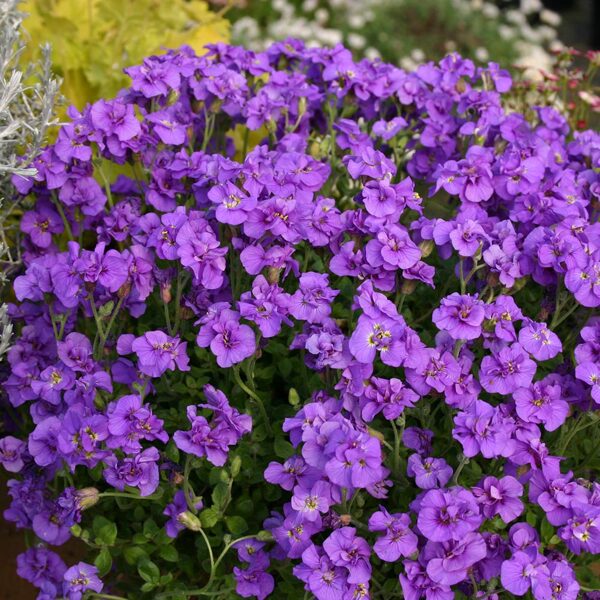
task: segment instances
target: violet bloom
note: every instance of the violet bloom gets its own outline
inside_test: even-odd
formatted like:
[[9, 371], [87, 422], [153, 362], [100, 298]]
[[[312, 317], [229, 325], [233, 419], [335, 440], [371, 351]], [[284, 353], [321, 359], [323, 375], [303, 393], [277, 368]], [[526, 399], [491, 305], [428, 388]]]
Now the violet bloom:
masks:
[[591, 386], [591, 394], [596, 404], [600, 404], [600, 364], [587, 362], [577, 365], [575, 372], [576, 378]]
[[536, 360], [541, 361], [548, 360], [554, 357], [562, 351], [562, 345], [560, 340], [556, 334], [549, 329], [545, 323], [538, 323], [530, 320], [526, 325], [523, 326], [519, 332], [518, 340], [522, 347], [533, 356]]
[[157, 463], [160, 457], [158, 450], [154, 447], [150, 447], [133, 457], [129, 457], [119, 460], [113, 456], [107, 457], [104, 461], [107, 467], [103, 473], [105, 479], [108, 484], [120, 491], [124, 490], [125, 486], [138, 487], [141, 496], [147, 496], [152, 494], [158, 486], [159, 482], [159, 471]]
[[363, 538], [356, 536], [356, 529], [352, 527], [343, 527], [332, 532], [329, 536], [323, 543], [323, 548], [334, 565], [347, 568], [349, 570], [348, 583], [364, 583], [368, 582], [371, 576], [370, 553], [370, 546]]
[[168, 370], [174, 371], [178, 369], [182, 371], [187, 371], [190, 369], [189, 364], [189, 358], [186, 352], [187, 342], [181, 342], [179, 336], [172, 337], [159, 330], [148, 332], [134, 340], [131, 347], [133, 352], [137, 354], [138, 358], [138, 367], [141, 372], [151, 377], [159, 377]]
[[527, 388], [518, 388], [513, 394], [517, 414], [524, 421], [530, 423], [543, 424], [548, 431], [553, 431], [557, 429], [565, 422], [570, 409], [569, 405], [562, 397], [563, 393], [560, 385], [551, 383], [547, 379], [535, 382]]
[[321, 323], [331, 314], [331, 303], [335, 297], [339, 294], [339, 290], [334, 290], [329, 287], [328, 275], [314, 272], [306, 272], [301, 275], [299, 283], [299, 289], [290, 297], [289, 313], [297, 319], [306, 321], [310, 323]]
[[75, 332], [67, 335], [63, 341], [57, 342], [57, 348], [58, 356], [66, 366], [70, 368], [74, 371], [83, 372], [89, 372], [94, 369], [92, 346], [89, 340], [85, 335]]
[[401, 365], [406, 357], [406, 348], [404, 342], [404, 335], [405, 327], [399, 320], [387, 318], [375, 319], [363, 313], [358, 320], [356, 328], [352, 334], [349, 343], [350, 353], [361, 363], [368, 364], [373, 362], [378, 352], [383, 363], [388, 365], [397, 367]]
[[63, 578], [64, 582], [63, 587], [63, 594], [67, 600], [81, 600], [85, 592], [90, 591], [100, 593], [103, 588], [103, 584], [97, 575], [99, 570], [94, 566], [83, 562], [80, 562], [65, 571]]
[[310, 544], [302, 553], [302, 562], [298, 565], [294, 567], [293, 572], [297, 578], [305, 582], [307, 589], [319, 600], [333, 600], [339, 598], [344, 598], [348, 591], [347, 573], [347, 569], [335, 565], [326, 554], [319, 549], [314, 544]]
[[388, 380], [380, 378], [372, 377], [370, 380], [370, 384], [366, 389], [360, 403], [361, 405], [361, 415], [364, 420], [368, 422], [372, 421], [378, 413], [383, 412], [383, 416], [388, 420], [393, 420], [397, 418], [401, 415], [405, 408], [412, 408], [419, 397], [412, 389], [405, 387], [401, 380], [393, 378]]
[[458, 540], [451, 540], [441, 543], [428, 541], [422, 552], [423, 559], [427, 561], [427, 573], [432, 580], [441, 585], [450, 586], [465, 580], [468, 576], [468, 569], [484, 558], [487, 553], [487, 547], [481, 534], [473, 532], [468, 532]]
[[58, 442], [58, 438], [62, 428], [62, 424], [60, 419], [52, 416], [40, 422], [29, 436], [28, 445], [29, 452], [38, 466], [47, 467], [55, 463], [59, 457]]
[[471, 458], [480, 452], [486, 459], [500, 456], [510, 456], [514, 449], [514, 444], [510, 441], [514, 426], [504, 420], [498, 408], [492, 406], [484, 401], [476, 400], [465, 410], [458, 413], [454, 419], [455, 426], [452, 433], [455, 438], [462, 444], [464, 455]]
[[436, 542], [442, 542], [450, 540], [460, 540], [468, 533], [477, 530], [482, 521], [478, 505], [472, 493], [462, 488], [453, 488], [447, 491], [434, 489], [427, 492], [420, 502], [417, 524], [421, 533], [430, 540]]
[[532, 579], [532, 590], [534, 598], [558, 600], [576, 600], [579, 596], [580, 587], [577, 581], [574, 570], [566, 561], [560, 560], [552, 560], [547, 563], [548, 575], [544, 572]]
[[[165, 530], [167, 535], [172, 538], [176, 538], [180, 532], [186, 529], [182, 516], [189, 510], [184, 491], [182, 490], [178, 490], [173, 497], [173, 501], [166, 506], [162, 514], [169, 517], [169, 519], [165, 525]], [[197, 510], [201, 510], [203, 508], [203, 504], [202, 500], [197, 500], [194, 504], [194, 508]]]
[[487, 392], [507, 395], [513, 393], [518, 387], [528, 387], [531, 383], [536, 370], [536, 365], [523, 350], [518, 343], [513, 345], [503, 348], [496, 354], [484, 357], [481, 363], [480, 376], [480, 383]]
[[24, 465], [24, 456], [26, 452], [26, 446], [25, 442], [12, 436], [7, 436], [0, 439], [0, 463], [8, 472], [15, 473], [21, 471]]
[[309, 489], [299, 486], [295, 486], [291, 502], [292, 508], [297, 511], [301, 520], [315, 521], [319, 521], [320, 517], [320, 513], [326, 513], [333, 502], [331, 495], [331, 484], [324, 481], [318, 481]]
[[42, 546], [32, 547], [17, 556], [17, 574], [21, 577], [29, 582], [36, 587], [42, 588], [44, 584], [48, 583], [52, 585], [56, 588], [62, 587], [63, 576], [67, 568], [61, 557], [54, 552]]
[[568, 549], [577, 555], [583, 552], [594, 554], [600, 553], [600, 507], [577, 501], [572, 501], [570, 506], [572, 515], [564, 526], [558, 531], [558, 535], [565, 543]]
[[248, 219], [248, 213], [252, 211], [257, 205], [257, 200], [254, 196], [249, 196], [232, 183], [228, 181], [224, 184], [213, 187], [208, 193], [208, 198], [217, 206], [215, 215], [217, 220], [222, 223], [233, 225], [239, 225]]
[[535, 579], [542, 577], [547, 577], [549, 573], [543, 557], [536, 553], [532, 555], [528, 552], [517, 551], [510, 559], [503, 562], [501, 569], [501, 580], [503, 588], [515, 595], [520, 596], [526, 594]]
[[523, 502], [520, 499], [523, 493], [523, 486], [513, 476], [506, 476], [499, 479], [489, 476], [481, 482], [480, 486], [472, 488], [472, 492], [480, 506], [483, 514], [486, 518], [491, 519], [498, 514], [506, 524], [517, 518], [523, 512], [524, 508]]
[[196, 339], [197, 343], [200, 347], [209, 347], [217, 360], [219, 366], [225, 368], [241, 362], [255, 353], [256, 349], [256, 338], [253, 330], [247, 325], [239, 324], [239, 313], [228, 309], [221, 309], [203, 324]]
[[288, 459], [282, 464], [272, 461], [265, 470], [264, 475], [265, 480], [273, 484], [278, 485], [285, 490], [290, 491], [298, 484], [304, 488], [310, 488], [320, 478], [320, 474], [318, 470], [307, 465], [302, 457], [294, 455]]
[[52, 235], [63, 232], [63, 224], [60, 217], [51, 204], [41, 201], [36, 204], [35, 210], [25, 212], [22, 217], [20, 224], [21, 231], [29, 235], [33, 243], [40, 248], [48, 248], [52, 242]]
[[406, 447], [415, 451], [421, 455], [426, 455], [430, 454], [432, 448], [431, 444], [433, 437], [433, 432], [429, 430], [416, 427], [406, 427], [402, 435], [402, 442]]
[[433, 311], [432, 318], [439, 330], [447, 332], [454, 340], [471, 340], [476, 339], [481, 335], [482, 329], [481, 327], [485, 316], [484, 303], [477, 298], [467, 294], [463, 295], [454, 293], [441, 300], [440, 307]]
[[108, 428], [111, 438], [108, 442], [109, 447], [121, 449], [127, 453], [134, 453], [142, 451], [140, 440], [158, 440], [164, 443], [168, 442], [168, 435], [163, 428], [163, 421], [154, 416], [149, 404], [144, 404], [140, 396], [136, 395], [127, 395], [110, 404], [107, 410]]
[[358, 432], [346, 437], [344, 441], [335, 449], [335, 455], [325, 464], [325, 472], [331, 481], [342, 487], [351, 488], [363, 488], [375, 484], [383, 479], [381, 445], [380, 441], [367, 433]]
[[365, 255], [368, 262], [373, 268], [382, 268], [388, 271], [395, 271], [399, 269], [408, 269], [416, 265], [421, 257], [421, 251], [411, 239], [405, 229], [393, 224], [377, 234], [376, 238], [369, 241], [365, 249]]
[[407, 465], [407, 476], [415, 478], [415, 483], [419, 488], [427, 490], [439, 487], [444, 487], [451, 477], [453, 472], [452, 468], [448, 465], [444, 459], [428, 457], [423, 459], [419, 454], [413, 454], [408, 458]]
[[255, 597], [259, 600], [263, 600], [270, 595], [274, 588], [275, 582], [273, 576], [265, 571], [268, 565], [263, 565], [251, 563], [245, 570], [234, 566], [233, 572], [236, 583], [236, 593], [242, 597]]
[[368, 525], [369, 531], [380, 531], [385, 533], [377, 539], [372, 549], [380, 559], [386, 562], [397, 562], [401, 557], [408, 557], [414, 554], [418, 548], [418, 538], [410, 528], [410, 518], [408, 514], [404, 513], [400, 513], [390, 514], [384, 507], [380, 506], [380, 510], [373, 513], [369, 519]]
[[407, 575], [400, 574], [399, 579], [404, 596], [408, 600], [418, 600], [424, 596], [428, 600], [454, 600], [455, 594], [449, 586], [440, 584], [432, 580], [427, 573], [426, 567], [418, 562], [409, 560], [404, 560], [403, 565]]

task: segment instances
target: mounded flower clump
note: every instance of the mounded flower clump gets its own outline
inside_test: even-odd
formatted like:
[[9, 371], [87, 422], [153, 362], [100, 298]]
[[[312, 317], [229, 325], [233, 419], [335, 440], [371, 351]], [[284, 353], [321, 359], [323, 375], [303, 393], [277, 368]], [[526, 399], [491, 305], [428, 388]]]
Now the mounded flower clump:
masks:
[[[5, 383], [12, 434], [0, 439], [0, 461], [11, 474], [7, 519], [37, 536], [18, 562], [18, 573], [40, 588], [39, 599], [94, 597], [101, 593], [128, 598], [242, 597], [315, 597], [320, 600], [399, 597], [444, 600], [459, 595], [482, 598], [531, 593], [537, 599], [575, 600], [581, 585], [595, 587], [589, 565], [600, 550], [600, 484], [596, 482], [600, 357], [600, 320], [592, 315], [600, 302], [599, 135], [591, 131], [572, 134], [556, 109], [539, 107], [533, 120], [503, 110], [501, 94], [510, 93], [511, 78], [494, 63], [483, 69], [455, 54], [410, 73], [381, 62], [355, 62], [345, 48], [311, 49], [291, 40], [259, 53], [219, 44], [200, 57], [185, 47], [130, 68], [131, 88], [78, 112], [35, 161], [36, 177], [15, 177], [15, 187], [34, 202], [22, 218], [24, 273], [15, 280], [11, 315], [18, 325]], [[68, 567], [53, 550], [74, 535], [89, 546], [89, 562]]]

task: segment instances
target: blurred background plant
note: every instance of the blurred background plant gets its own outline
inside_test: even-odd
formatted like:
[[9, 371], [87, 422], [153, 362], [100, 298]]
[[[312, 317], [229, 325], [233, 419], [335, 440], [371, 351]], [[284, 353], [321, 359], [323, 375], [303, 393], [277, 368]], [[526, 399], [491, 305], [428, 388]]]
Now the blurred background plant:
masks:
[[230, 24], [225, 15], [228, 9], [227, 4], [217, 10], [212, 10], [208, 3], [201, 0], [26, 0], [22, 5], [22, 10], [29, 14], [24, 26], [31, 40], [25, 54], [28, 59], [39, 59], [39, 43], [49, 42], [53, 49], [54, 68], [63, 79], [62, 94], [80, 110], [88, 102], [114, 95], [128, 82], [122, 68], [142, 62], [144, 57], [159, 53], [165, 48], [175, 48], [187, 44], [200, 53], [205, 44], [228, 40]]
[[560, 15], [545, 8], [540, 0], [519, 0], [515, 3], [507, 0], [370, 0], [249, 0], [244, 7], [239, 7], [231, 11], [233, 41], [261, 50], [274, 41], [296, 36], [313, 45], [332, 45], [341, 42], [352, 48], [357, 56], [378, 57], [409, 69], [424, 60], [438, 60], [450, 51], [457, 51], [464, 56], [482, 62], [493, 60], [504, 65], [513, 64], [550, 68], [551, 60], [548, 50], [560, 48], [556, 28], [560, 22]]
[[[54, 108], [59, 94], [59, 83], [52, 73], [49, 46], [43, 45], [37, 52], [38, 60], [32, 62], [24, 57], [25, 45], [22, 33], [23, 13], [19, 11], [18, 0], [0, 0], [0, 292], [4, 292], [5, 287], [11, 276], [19, 267], [20, 259], [15, 241], [22, 208], [14, 197], [10, 180], [13, 174], [32, 174], [36, 171], [28, 166], [43, 145], [49, 127], [54, 124]], [[8, 318], [6, 303], [0, 304], [0, 360], [8, 349], [12, 332], [12, 326]]]

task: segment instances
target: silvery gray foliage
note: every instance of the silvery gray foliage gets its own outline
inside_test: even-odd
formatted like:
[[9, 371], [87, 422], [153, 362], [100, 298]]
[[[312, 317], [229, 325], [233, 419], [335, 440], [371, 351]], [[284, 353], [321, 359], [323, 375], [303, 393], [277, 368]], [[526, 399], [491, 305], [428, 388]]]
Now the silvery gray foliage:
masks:
[[[25, 15], [19, 11], [19, 0], [0, 0], [0, 293], [4, 289], [11, 276], [19, 267], [20, 258], [14, 238], [18, 235], [18, 216], [19, 202], [15, 199], [10, 181], [13, 174], [32, 174], [36, 172], [29, 164], [43, 145], [48, 127], [54, 124], [54, 107], [59, 93], [59, 81], [52, 76], [49, 46], [42, 48], [42, 59], [39, 63], [23, 67], [19, 59], [25, 47], [22, 29], [22, 22]], [[9, 347], [13, 327], [8, 318], [6, 304], [1, 304], [0, 309], [0, 360]]]

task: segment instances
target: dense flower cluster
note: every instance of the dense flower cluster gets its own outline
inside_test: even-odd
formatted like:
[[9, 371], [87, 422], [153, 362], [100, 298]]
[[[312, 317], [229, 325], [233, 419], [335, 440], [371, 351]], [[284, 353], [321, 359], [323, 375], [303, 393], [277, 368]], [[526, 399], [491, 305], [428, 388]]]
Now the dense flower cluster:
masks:
[[[23, 218], [25, 272], [15, 280], [11, 316], [20, 326], [4, 387], [12, 408], [22, 407], [24, 438], [15, 433], [0, 440], [0, 463], [17, 476], [8, 483], [13, 501], [4, 516], [52, 546], [64, 543], [72, 533], [89, 542], [88, 516], [105, 502], [120, 502], [119, 538], [137, 544], [159, 543], [152, 515], [166, 522], [166, 545], [196, 531], [197, 543], [180, 546], [190, 557], [160, 576], [160, 559], [173, 560], [174, 547], [123, 552], [110, 525], [94, 517], [96, 567], [83, 563], [69, 568], [44, 545], [29, 549], [19, 560], [19, 573], [40, 588], [40, 598], [79, 598], [87, 591], [104, 591], [138, 598], [138, 585], [112, 577], [108, 558], [137, 568], [145, 591], [197, 589], [226, 596], [233, 579], [239, 596], [264, 598], [274, 589], [297, 598], [302, 587], [319, 600], [404, 596], [409, 599], [447, 600], [457, 592], [492, 599], [503, 589], [519, 597], [530, 590], [537, 600], [574, 600], [580, 588], [574, 569], [600, 552], [600, 487], [578, 433], [597, 424], [600, 401], [600, 320], [589, 316], [600, 303], [600, 136], [591, 131], [570, 135], [565, 119], [553, 108], [538, 108], [535, 123], [503, 110], [501, 95], [511, 90], [510, 76], [493, 63], [482, 69], [454, 54], [409, 73], [383, 62], [354, 61], [346, 48], [310, 49], [291, 39], [258, 53], [219, 44], [201, 58], [185, 47], [127, 70], [133, 83], [117, 97], [71, 112], [71, 120], [36, 161], [37, 176], [13, 181], [20, 193], [34, 195], [36, 206]], [[238, 550], [239, 566], [219, 570], [230, 547]], [[211, 546], [225, 546], [216, 559]]]

